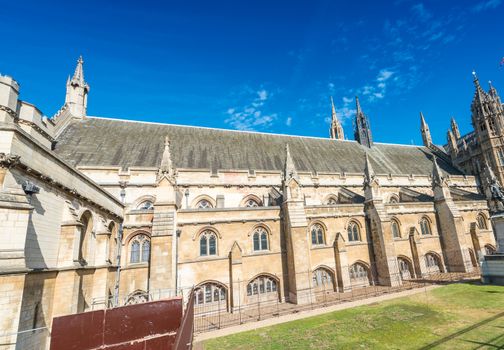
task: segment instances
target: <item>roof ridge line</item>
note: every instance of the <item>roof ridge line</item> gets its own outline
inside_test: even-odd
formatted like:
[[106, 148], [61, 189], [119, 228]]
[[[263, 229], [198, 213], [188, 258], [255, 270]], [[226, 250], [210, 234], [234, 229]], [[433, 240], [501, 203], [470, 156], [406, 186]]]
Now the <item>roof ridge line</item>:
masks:
[[[359, 143], [354, 140], [344, 140], [332, 139], [324, 137], [309, 136], [303, 135], [294, 135], [274, 133], [266, 132], [243, 130], [229, 129], [212, 127], [200, 126], [188, 125], [176, 124], [157, 122], [136, 120], [132, 120], [116, 118], [96, 116], [86, 116], [86, 118], [104, 120], [105, 120], [134, 123], [156, 125], [172, 126], [177, 127], [193, 128], [209, 130], [226, 131], [239, 133], [252, 134], [266, 135], [286, 137], [316, 139], [329, 141], [334, 142], [340, 142]], [[398, 146], [420, 148], [425, 148], [424, 146], [420, 145], [399, 144], [395, 143], [377, 142], [373, 142], [376, 144]]]

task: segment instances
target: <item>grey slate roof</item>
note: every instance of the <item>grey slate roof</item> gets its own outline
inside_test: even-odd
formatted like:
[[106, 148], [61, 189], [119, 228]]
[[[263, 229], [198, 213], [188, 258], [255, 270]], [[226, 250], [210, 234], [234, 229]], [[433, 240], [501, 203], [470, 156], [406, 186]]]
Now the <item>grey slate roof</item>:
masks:
[[[226, 130], [119, 120], [90, 117], [82, 120], [74, 120], [58, 137], [55, 152], [66, 160], [72, 162], [77, 166], [118, 166], [126, 169], [130, 167], [158, 167], [161, 161], [165, 135], [169, 136], [171, 143], [172, 160], [176, 168], [224, 170], [234, 169], [282, 171], [285, 159], [285, 144], [289, 144], [292, 156], [298, 171], [363, 173], [366, 149], [376, 174], [408, 174], [424, 175], [432, 173], [431, 151], [424, 147], [375, 143], [371, 150], [353, 141], [341, 141], [328, 139]], [[440, 166], [445, 173], [460, 174], [460, 172], [444, 161], [438, 160]]]

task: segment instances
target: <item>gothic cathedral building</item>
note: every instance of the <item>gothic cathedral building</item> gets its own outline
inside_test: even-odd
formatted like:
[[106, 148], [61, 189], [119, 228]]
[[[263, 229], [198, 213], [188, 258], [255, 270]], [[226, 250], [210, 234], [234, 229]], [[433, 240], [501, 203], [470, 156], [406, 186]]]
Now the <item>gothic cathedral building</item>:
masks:
[[[259, 295], [273, 301], [306, 304], [316, 288], [342, 293], [369, 285], [394, 286], [435, 273], [469, 272], [478, 267], [479, 257], [496, 249], [485, 185], [491, 177], [504, 183], [504, 110], [495, 87], [485, 93], [475, 77], [475, 95], [471, 106], [474, 131], [462, 137], [453, 119], [446, 146], [435, 146], [423, 115], [420, 123], [424, 146], [388, 144], [373, 141], [369, 119], [356, 98], [355, 141], [346, 140], [333, 102], [329, 138], [293, 136], [133, 121], [87, 116], [89, 87], [84, 78], [83, 61], [80, 57], [73, 75], [67, 79], [65, 105], [50, 119], [33, 105], [19, 99], [19, 85], [12, 77], [0, 76], [0, 319], [1, 348], [45, 348], [52, 317], [128, 303], [136, 299], [169, 297], [191, 288], [196, 288], [196, 305], [216, 305], [230, 312]], [[35, 335], [18, 331], [37, 329]]]

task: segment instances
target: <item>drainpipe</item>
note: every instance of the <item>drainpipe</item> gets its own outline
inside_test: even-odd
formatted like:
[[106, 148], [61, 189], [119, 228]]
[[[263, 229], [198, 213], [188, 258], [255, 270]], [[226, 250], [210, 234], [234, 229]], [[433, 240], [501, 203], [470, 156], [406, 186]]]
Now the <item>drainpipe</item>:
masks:
[[[120, 283], [121, 261], [122, 242], [123, 232], [123, 224], [124, 223], [120, 222], [119, 227], [117, 241], [118, 241], [117, 246], [117, 263], [116, 276], [114, 302], [115, 307], [119, 306], [119, 287]], [[120, 194], [122, 205], [125, 201], [125, 197], [126, 193], [125, 190], [126, 182], [119, 182], [121, 189]]]

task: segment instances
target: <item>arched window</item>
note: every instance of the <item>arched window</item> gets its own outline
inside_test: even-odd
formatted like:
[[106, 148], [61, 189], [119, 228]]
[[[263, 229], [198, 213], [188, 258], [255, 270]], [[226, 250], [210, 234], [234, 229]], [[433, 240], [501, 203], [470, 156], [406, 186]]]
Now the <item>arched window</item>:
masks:
[[217, 240], [216, 236], [214, 232], [210, 230], [206, 230], [201, 234], [200, 239], [200, 255], [203, 256], [207, 256], [216, 255], [216, 250]]
[[332, 196], [330, 197], [329, 197], [327, 201], [327, 205], [337, 205], [338, 203], [338, 202], [337, 198], [336, 198]]
[[348, 240], [349, 242], [360, 241], [360, 236], [359, 227], [357, 223], [353, 221], [348, 224], [347, 232], [348, 234]]
[[201, 199], [196, 205], [196, 208], [199, 209], [208, 209], [213, 208], [213, 206], [211, 202], [205, 199]]
[[130, 294], [128, 296], [126, 300], [125, 305], [129, 305], [143, 303], [148, 301], [149, 299], [149, 294], [146, 292], [141, 290], [137, 290]]
[[311, 228], [311, 236], [312, 244], [315, 245], [323, 245], [325, 241], [324, 238], [324, 228], [319, 224], [313, 224]]
[[197, 305], [208, 304], [226, 304], [226, 296], [227, 292], [225, 287], [215, 283], [206, 283], [195, 288], [195, 302]]
[[255, 207], [259, 207], [260, 205], [255, 199], [249, 198], [251, 199], [246, 200], [245, 205], [245, 207], [251, 208]]
[[398, 262], [400, 275], [403, 280], [409, 279], [411, 278], [412, 268], [411, 270], [411, 265], [407, 259], [403, 258], [398, 258], [397, 260]]
[[93, 226], [93, 222], [91, 213], [87, 210], [82, 216], [80, 220], [82, 223], [81, 231], [81, 235], [79, 243], [79, 259], [81, 263], [85, 263], [88, 258], [89, 250], [89, 243], [91, 239]]
[[153, 205], [152, 201], [148, 200], [146, 200], [142, 202], [137, 206], [138, 211], [139, 210], [149, 210], [153, 209]]
[[428, 252], [425, 256], [425, 262], [427, 269], [429, 273], [433, 273], [440, 272], [441, 270], [439, 258], [435, 254], [429, 253]]
[[148, 236], [144, 234], [138, 234], [131, 239], [130, 244], [130, 263], [134, 263], [147, 262], [149, 261], [150, 253], [150, 240]]
[[421, 232], [422, 235], [430, 235], [432, 234], [429, 221], [425, 218], [422, 218], [420, 222]]
[[391, 222], [391, 226], [393, 238], [401, 238], [401, 236], [399, 224], [396, 220], [392, 220]]
[[389, 203], [393, 204], [398, 203], [399, 203], [399, 198], [398, 196], [394, 194], [395, 195], [391, 195], [389, 199]]
[[356, 263], [352, 265], [351, 264], [349, 271], [351, 282], [353, 284], [366, 286], [369, 285], [369, 271], [367, 267], [363, 264], [361, 263]]
[[263, 227], [259, 227], [254, 230], [253, 237], [253, 247], [254, 251], [257, 251], [268, 250], [268, 232]]
[[493, 246], [487, 244], [487, 245], [484, 246], [485, 252], [486, 255], [490, 255], [495, 254], [496, 250]]
[[487, 222], [485, 217], [481, 214], [480, 213], [477, 217], [477, 222], [478, 228], [482, 230], [486, 230], [487, 228]]
[[333, 289], [334, 289], [334, 282], [333, 273], [329, 270], [325, 268], [321, 267], [319, 268], [318, 268], [312, 273], [313, 285], [314, 288]]
[[271, 277], [267, 276], [260, 276], [251, 281], [247, 286], [247, 296], [251, 296], [253, 295], [273, 293], [277, 295], [278, 286], [276, 280]]

